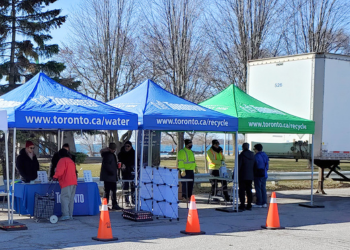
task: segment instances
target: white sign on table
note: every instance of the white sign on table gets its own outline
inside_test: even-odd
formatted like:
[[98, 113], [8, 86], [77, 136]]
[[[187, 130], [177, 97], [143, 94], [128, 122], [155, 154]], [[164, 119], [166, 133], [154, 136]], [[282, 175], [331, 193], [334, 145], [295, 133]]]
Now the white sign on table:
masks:
[[48, 183], [48, 179], [47, 172], [45, 171], [37, 171], [38, 179], [41, 183]]
[[84, 182], [93, 182], [91, 170], [85, 170], [83, 171], [84, 175]]

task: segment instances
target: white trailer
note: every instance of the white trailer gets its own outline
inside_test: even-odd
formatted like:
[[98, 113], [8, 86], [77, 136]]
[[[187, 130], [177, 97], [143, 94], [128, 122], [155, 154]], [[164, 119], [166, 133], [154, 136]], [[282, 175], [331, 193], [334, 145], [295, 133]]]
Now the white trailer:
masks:
[[[248, 62], [248, 69], [247, 93], [252, 96], [276, 108], [297, 116], [315, 121], [314, 148], [315, 163], [322, 168], [337, 164], [338, 160], [346, 160], [350, 159], [350, 131], [349, 127], [350, 121], [350, 101], [350, 56], [346, 56], [326, 53], [309, 53], [297, 55], [255, 60]], [[289, 142], [301, 140], [311, 142], [311, 135], [249, 134], [246, 138], [248, 142], [254, 141], [265, 142]], [[337, 169], [334, 167], [332, 171]]]

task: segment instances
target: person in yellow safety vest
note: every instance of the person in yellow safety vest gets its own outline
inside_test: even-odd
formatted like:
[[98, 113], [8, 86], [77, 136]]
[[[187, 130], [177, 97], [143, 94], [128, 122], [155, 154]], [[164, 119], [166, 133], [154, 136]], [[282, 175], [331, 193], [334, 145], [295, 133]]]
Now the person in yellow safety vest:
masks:
[[194, 154], [191, 149], [192, 147], [192, 141], [189, 139], [185, 139], [185, 148], [181, 149], [178, 154], [178, 168], [180, 172], [181, 170], [181, 178], [186, 179], [192, 179], [193, 181], [187, 182], [188, 191], [186, 188], [186, 182], [182, 182], [182, 197], [183, 201], [187, 202], [188, 200], [192, 195], [193, 187], [194, 183], [194, 171], [196, 168], [195, 158]]
[[[212, 146], [207, 152], [207, 160], [209, 164], [209, 173], [211, 176], [220, 177], [219, 170], [222, 165], [222, 162], [225, 161], [225, 158], [222, 151], [223, 151], [218, 140], [212, 140]], [[223, 194], [226, 201], [230, 201], [230, 196], [228, 195], [227, 186], [227, 181], [222, 180], [224, 181], [221, 181], [223, 189]], [[213, 196], [218, 194], [215, 193], [214, 195], [214, 191], [217, 190], [217, 182], [214, 181], [216, 180], [210, 180], [212, 188], [211, 189], [211, 195]]]

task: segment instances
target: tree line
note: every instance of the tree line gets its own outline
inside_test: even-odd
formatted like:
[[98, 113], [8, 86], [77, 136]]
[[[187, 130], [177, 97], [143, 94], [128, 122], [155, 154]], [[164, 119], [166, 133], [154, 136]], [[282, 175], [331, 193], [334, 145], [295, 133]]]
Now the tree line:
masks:
[[[27, 81], [41, 70], [57, 80], [67, 79], [64, 83], [102, 101], [107, 102], [129, 91], [146, 78], [150, 78], [172, 93], [197, 103], [202, 101], [231, 84], [235, 84], [245, 91], [247, 68], [247, 62], [254, 59], [313, 52], [324, 52], [349, 54], [350, 42], [349, 24], [350, 2], [345, 0], [157, 0], [88, 0], [80, 1], [76, 8], [67, 16], [61, 15], [61, 10], [49, 8], [51, 4], [60, 0], [0, 0], [0, 49], [1, 53], [0, 74], [1, 80], [9, 83], [4, 85], [13, 90], [17, 83]], [[50, 31], [60, 28], [66, 21], [69, 25], [69, 37], [60, 48], [55, 44], [49, 44], [51, 39]]]
[[102, 0], [84, 0], [68, 20], [71, 28], [70, 39], [64, 43], [60, 55], [70, 73], [82, 82], [82, 87], [86, 93], [104, 101], [109, 101], [128, 91], [145, 79], [150, 78], [172, 93], [197, 103], [202, 101], [233, 83], [245, 91], [247, 72], [247, 62], [254, 59], [313, 52], [324, 52], [349, 54], [349, 26], [350, 2], [345, 0], [168, 0]]
[[[245, 91], [247, 76], [247, 64], [249, 60], [286, 55], [314, 52], [324, 52], [349, 54], [350, 42], [349, 24], [350, 2], [345, 0], [177, 0], [83, 0], [69, 20], [71, 33], [60, 52], [60, 57], [65, 63], [70, 74], [82, 82], [82, 90], [97, 99], [109, 101], [125, 93], [147, 78], [151, 79], [172, 93], [193, 102], [198, 103], [216, 94], [232, 83]], [[178, 144], [182, 145], [183, 133], [176, 138]]]

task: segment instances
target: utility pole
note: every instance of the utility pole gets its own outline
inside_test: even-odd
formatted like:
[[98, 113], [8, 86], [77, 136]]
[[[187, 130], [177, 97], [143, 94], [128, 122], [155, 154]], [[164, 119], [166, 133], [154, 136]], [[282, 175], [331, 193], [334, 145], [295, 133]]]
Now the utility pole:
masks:
[[[228, 135], [228, 157], [230, 154], [230, 134], [226, 134]], [[226, 135], [225, 134], [225, 136], [226, 136]]]

